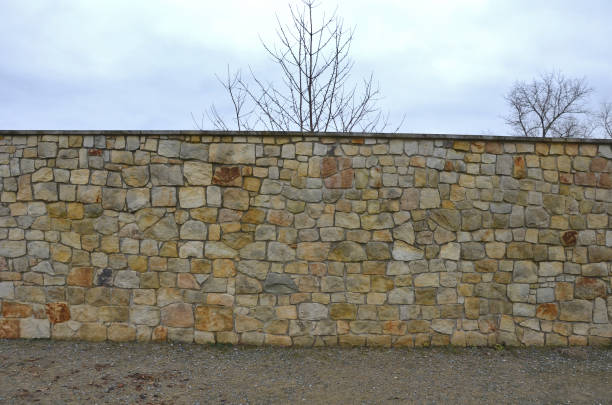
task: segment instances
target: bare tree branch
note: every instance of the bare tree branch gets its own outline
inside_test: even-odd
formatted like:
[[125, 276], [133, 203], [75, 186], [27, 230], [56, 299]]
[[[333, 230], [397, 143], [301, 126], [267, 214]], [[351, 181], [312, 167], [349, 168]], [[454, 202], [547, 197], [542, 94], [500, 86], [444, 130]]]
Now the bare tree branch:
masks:
[[529, 83], [517, 81], [505, 98], [510, 107], [510, 114], [505, 117], [507, 123], [513, 130], [522, 135], [532, 137], [545, 137], [549, 136], [564, 137], [587, 137], [592, 134], [594, 127], [588, 119], [589, 111], [586, 105], [587, 100], [592, 90], [587, 84], [585, 79], [567, 78], [559, 72], [544, 73], [538, 78]]
[[601, 127], [605, 135], [612, 138], [612, 103], [604, 102], [603, 104], [602, 102], [599, 112], [595, 115], [596, 125]]
[[[349, 56], [350, 47], [354, 33], [353, 29], [345, 29], [342, 19], [334, 11], [331, 15], [316, 17], [318, 4], [313, 0], [302, 0], [302, 8], [290, 6], [290, 20], [288, 24], [282, 23], [277, 15], [277, 44], [269, 44], [261, 41], [264, 49], [271, 59], [279, 68], [281, 76], [278, 84], [264, 81], [251, 70], [248, 82], [239, 73], [231, 74], [228, 68], [226, 80], [220, 80], [232, 102], [234, 113], [233, 120], [239, 130], [261, 127], [271, 130], [308, 132], [325, 132], [329, 131], [346, 132], [360, 130], [365, 132], [382, 131], [387, 127], [388, 115], [383, 115], [378, 106], [379, 90], [374, 84], [372, 74], [359, 85], [349, 83], [353, 64]], [[210, 122], [218, 129], [225, 129], [229, 127], [213, 105], [207, 113]]]

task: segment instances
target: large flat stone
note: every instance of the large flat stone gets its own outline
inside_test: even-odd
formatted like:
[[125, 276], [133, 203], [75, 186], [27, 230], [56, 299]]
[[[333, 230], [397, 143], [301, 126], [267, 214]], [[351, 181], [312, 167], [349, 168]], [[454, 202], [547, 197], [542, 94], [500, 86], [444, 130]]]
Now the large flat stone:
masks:
[[251, 164], [255, 163], [255, 144], [240, 144], [238, 143], [234, 144], [224, 143], [222, 144], [211, 144], [209, 150], [209, 159], [212, 163], [235, 164]]

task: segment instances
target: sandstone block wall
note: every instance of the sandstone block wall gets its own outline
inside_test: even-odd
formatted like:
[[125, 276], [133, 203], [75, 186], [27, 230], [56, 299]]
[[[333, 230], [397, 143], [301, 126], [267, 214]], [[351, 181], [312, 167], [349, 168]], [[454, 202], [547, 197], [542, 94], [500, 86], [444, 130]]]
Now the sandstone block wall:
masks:
[[394, 136], [308, 136], [285, 134], [63, 132], [25, 133], [4, 131], [0, 140], [0, 338], [32, 338], [291, 345], [425, 346], [430, 345], [596, 345], [612, 343], [612, 150], [610, 141], [539, 142], [525, 138]]

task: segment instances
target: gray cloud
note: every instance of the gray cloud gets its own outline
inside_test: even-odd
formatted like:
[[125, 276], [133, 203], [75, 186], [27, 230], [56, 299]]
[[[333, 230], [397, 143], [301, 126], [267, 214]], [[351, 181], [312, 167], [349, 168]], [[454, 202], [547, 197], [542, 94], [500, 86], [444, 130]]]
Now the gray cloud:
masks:
[[[286, 1], [255, 2], [232, 0], [221, 2], [197, 1], [141, 1], [63, 0], [51, 2], [43, 0], [4, 0], [0, 7], [0, 129], [192, 129], [191, 112], [197, 113], [214, 102], [224, 111], [228, 106], [223, 90], [216, 81], [215, 74], [223, 74], [227, 64], [247, 70], [249, 66], [270, 80], [272, 71], [261, 48], [258, 35], [269, 41], [274, 38], [274, 12], [283, 20], [287, 12]], [[612, 13], [612, 4], [606, 1], [445, 1], [407, 1], [323, 0], [322, 8], [332, 11], [336, 4], [346, 23], [357, 27], [353, 48], [356, 79], [373, 71], [384, 96], [379, 105], [390, 112], [392, 121], [407, 115], [402, 131], [413, 132], [478, 133], [486, 132], [504, 134], [508, 132], [501, 117], [506, 112], [503, 95], [516, 79], [527, 80], [545, 70], [560, 69], [568, 75], [584, 76], [596, 90], [592, 102], [612, 98], [612, 85], [609, 74], [612, 49], [608, 43], [612, 33], [609, 18]]]

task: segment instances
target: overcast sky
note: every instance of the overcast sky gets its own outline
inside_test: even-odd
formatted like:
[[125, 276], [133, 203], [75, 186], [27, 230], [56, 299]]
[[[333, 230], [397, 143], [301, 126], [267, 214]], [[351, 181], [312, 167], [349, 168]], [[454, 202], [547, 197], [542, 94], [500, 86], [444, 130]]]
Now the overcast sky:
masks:
[[[258, 38], [274, 41], [275, 13], [283, 20], [287, 15], [288, 0], [247, 1], [243, 0], [0, 0], [0, 129], [195, 129], [190, 114], [198, 115], [213, 102], [223, 111], [230, 106], [224, 91], [216, 81], [215, 74], [223, 74], [228, 64], [233, 68], [252, 69], [264, 76], [272, 70]], [[570, 76], [585, 77], [594, 89], [593, 103], [612, 99], [612, 23], [612, 3], [608, 0], [466, 0], [462, 1], [362, 0], [322, 0], [320, 10], [332, 11], [336, 7], [345, 24], [356, 27], [352, 50], [355, 80], [373, 73], [383, 96], [379, 106], [390, 112], [392, 122], [407, 116], [400, 131], [425, 133], [510, 134], [502, 119], [507, 110], [503, 96], [515, 80], [525, 80], [554, 68]]]

